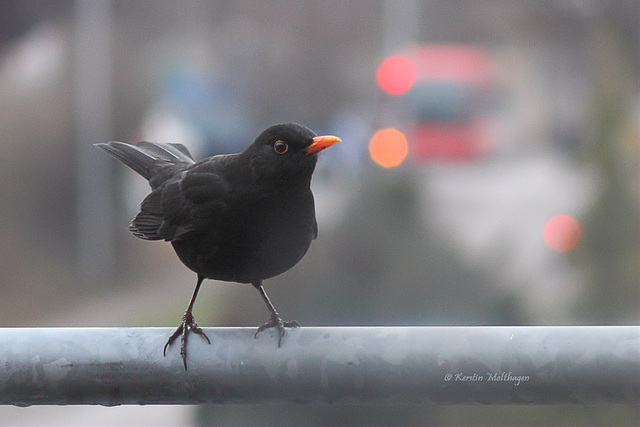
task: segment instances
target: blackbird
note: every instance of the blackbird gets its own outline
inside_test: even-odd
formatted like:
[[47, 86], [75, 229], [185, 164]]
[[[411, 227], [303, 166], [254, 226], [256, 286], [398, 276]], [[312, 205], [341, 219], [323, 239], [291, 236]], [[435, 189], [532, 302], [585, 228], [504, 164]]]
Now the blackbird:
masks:
[[300, 261], [317, 235], [314, 200], [309, 184], [320, 151], [340, 141], [337, 136], [318, 136], [306, 126], [290, 123], [274, 125], [266, 129], [241, 153], [219, 155], [195, 161], [184, 144], [141, 142], [135, 145], [115, 141], [95, 144], [147, 179], [152, 191], [141, 203], [140, 211], [130, 223], [129, 230], [140, 239], [170, 241], [180, 260], [197, 275], [197, 283], [180, 325], [165, 343], [163, 354], [179, 335], [183, 362], [187, 370], [186, 347], [189, 330], [211, 342], [196, 322], [191, 311], [204, 278], [251, 284], [258, 290], [270, 313], [269, 320], [257, 329], [254, 337], [267, 328], [275, 327], [279, 330], [278, 347], [287, 327], [300, 327], [297, 321], [283, 321], [266, 294], [262, 281], [287, 271]]

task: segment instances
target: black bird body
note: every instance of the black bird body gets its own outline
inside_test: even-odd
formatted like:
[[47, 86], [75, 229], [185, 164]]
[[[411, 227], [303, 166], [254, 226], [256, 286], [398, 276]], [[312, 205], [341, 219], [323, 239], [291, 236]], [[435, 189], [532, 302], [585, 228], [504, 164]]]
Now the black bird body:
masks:
[[283, 326], [294, 326], [281, 321], [262, 289], [263, 280], [285, 272], [300, 261], [317, 235], [314, 202], [310, 184], [319, 151], [339, 141], [335, 136], [316, 136], [309, 128], [294, 124], [280, 124], [268, 128], [242, 153], [214, 156], [196, 162], [185, 147], [180, 144], [142, 142], [135, 146], [119, 142], [96, 144], [149, 180], [152, 192], [142, 201], [140, 211], [130, 224], [130, 231], [141, 239], [170, 241], [181, 261], [198, 275], [198, 283], [185, 317], [191, 317], [191, 324], [184, 320], [168, 344], [179, 334], [183, 334], [183, 356], [186, 369], [186, 327], [203, 335], [193, 320], [191, 309], [203, 278], [253, 284], [261, 293], [271, 312], [271, 320], [261, 328], [276, 326], [284, 333]]
[[[251, 172], [251, 168], [233, 167], [243, 163], [243, 156], [232, 156], [197, 164], [182, 177], [165, 186], [164, 197], [171, 204], [179, 200], [192, 228], [182, 236], [173, 237], [171, 241], [182, 262], [192, 270], [208, 278], [245, 283], [252, 283], [275, 276], [288, 270], [301, 260], [317, 233], [313, 196], [308, 183], [300, 183], [282, 179], [259, 179]], [[193, 188], [186, 192], [179, 190], [180, 184], [186, 182]], [[207, 221], [215, 221], [221, 227], [206, 227]], [[218, 173], [209, 171], [219, 169]]]

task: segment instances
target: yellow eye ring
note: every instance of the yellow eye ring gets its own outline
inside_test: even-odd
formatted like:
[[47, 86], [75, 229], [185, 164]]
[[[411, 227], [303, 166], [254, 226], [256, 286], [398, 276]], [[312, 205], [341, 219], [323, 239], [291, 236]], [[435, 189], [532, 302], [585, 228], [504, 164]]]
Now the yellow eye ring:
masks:
[[274, 144], [273, 146], [274, 150], [277, 154], [285, 154], [288, 150], [288, 144], [281, 140], [277, 140]]

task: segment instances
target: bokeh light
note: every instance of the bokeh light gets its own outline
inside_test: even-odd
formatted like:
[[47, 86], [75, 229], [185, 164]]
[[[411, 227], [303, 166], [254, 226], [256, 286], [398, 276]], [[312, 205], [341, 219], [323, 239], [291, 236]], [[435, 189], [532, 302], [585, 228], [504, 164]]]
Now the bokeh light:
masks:
[[376, 132], [371, 139], [369, 145], [369, 150], [372, 160], [379, 165], [386, 168], [396, 167], [402, 163], [408, 153], [408, 146], [406, 138], [404, 134], [396, 129], [392, 128], [386, 128]]
[[581, 229], [580, 225], [576, 219], [568, 215], [559, 215], [551, 218], [546, 224], [543, 231], [544, 241], [550, 248], [558, 252], [567, 252], [572, 250], [579, 244], [581, 237]]
[[382, 61], [377, 70], [376, 75], [377, 82], [381, 89], [388, 94], [394, 96], [399, 96], [407, 93], [415, 83], [417, 74], [415, 65], [411, 60], [404, 56], [400, 55], [395, 55], [387, 58]]

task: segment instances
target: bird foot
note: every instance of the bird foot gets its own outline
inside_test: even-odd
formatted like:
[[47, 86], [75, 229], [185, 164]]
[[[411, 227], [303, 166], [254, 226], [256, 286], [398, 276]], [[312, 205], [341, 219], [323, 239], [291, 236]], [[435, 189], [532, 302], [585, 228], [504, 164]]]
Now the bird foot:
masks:
[[286, 327], [291, 328], [299, 328], [300, 324], [296, 321], [283, 321], [277, 313], [272, 313], [269, 320], [258, 328], [254, 335], [256, 339], [258, 334], [268, 328], [274, 327], [278, 328], [279, 334], [278, 343], [278, 347], [280, 347], [282, 338], [284, 336]]
[[166, 343], [163, 350], [163, 355], [166, 356], [166, 350], [179, 335], [181, 338], [181, 346], [180, 352], [184, 365], [186, 371], [187, 369], [186, 353], [187, 336], [190, 330], [206, 339], [209, 344], [211, 343], [208, 337], [197, 324], [191, 312], [187, 311], [183, 315], [181, 324], [169, 338]]

